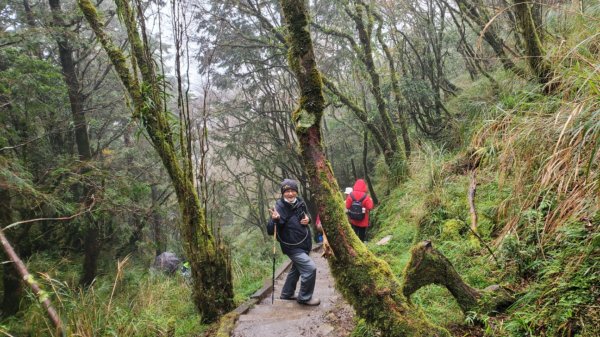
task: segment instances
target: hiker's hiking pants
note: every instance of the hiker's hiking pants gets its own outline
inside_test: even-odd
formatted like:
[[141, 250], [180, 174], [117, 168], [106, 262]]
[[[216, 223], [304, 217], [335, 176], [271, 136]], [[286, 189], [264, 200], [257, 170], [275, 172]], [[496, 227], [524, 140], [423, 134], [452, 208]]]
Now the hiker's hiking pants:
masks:
[[292, 262], [292, 266], [288, 274], [281, 293], [281, 297], [293, 297], [299, 277], [301, 282], [300, 286], [300, 290], [296, 299], [300, 302], [305, 302], [311, 299], [314, 291], [316, 278], [316, 266], [313, 260], [305, 253], [297, 253], [292, 255], [288, 255]]
[[366, 242], [367, 236], [367, 227], [360, 227], [353, 225], [352, 226], [352, 227], [355, 233], [359, 238], [362, 242]]

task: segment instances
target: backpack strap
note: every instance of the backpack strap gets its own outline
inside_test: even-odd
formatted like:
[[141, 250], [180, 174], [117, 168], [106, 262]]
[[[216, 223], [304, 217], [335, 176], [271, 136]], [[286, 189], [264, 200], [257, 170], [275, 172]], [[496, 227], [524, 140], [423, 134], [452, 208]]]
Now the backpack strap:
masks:
[[358, 201], [359, 202], [362, 204], [362, 202], [366, 199], [367, 195], [366, 191], [363, 196], [358, 200], [354, 197], [353, 193], [351, 193], [349, 194], [351, 198], [354, 202]]

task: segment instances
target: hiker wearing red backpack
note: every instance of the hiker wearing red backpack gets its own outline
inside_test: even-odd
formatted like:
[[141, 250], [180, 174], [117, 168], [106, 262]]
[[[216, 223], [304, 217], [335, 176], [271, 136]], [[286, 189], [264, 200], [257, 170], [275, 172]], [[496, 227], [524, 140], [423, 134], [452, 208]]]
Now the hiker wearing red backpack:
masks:
[[354, 231], [361, 241], [366, 242], [366, 231], [369, 224], [369, 212], [374, 206], [373, 201], [367, 193], [367, 185], [363, 179], [358, 179], [355, 183], [352, 192], [347, 195], [346, 202], [346, 206], [348, 217]]

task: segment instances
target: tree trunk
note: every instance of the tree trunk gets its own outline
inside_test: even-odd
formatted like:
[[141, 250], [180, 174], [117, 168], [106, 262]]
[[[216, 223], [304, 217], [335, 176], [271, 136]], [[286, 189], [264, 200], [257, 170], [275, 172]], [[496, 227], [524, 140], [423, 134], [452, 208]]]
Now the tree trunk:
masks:
[[[489, 20], [489, 16], [486, 12], [484, 7], [477, 4], [475, 4], [468, 0], [456, 0], [457, 3], [462, 12], [476, 24], [483, 33], [483, 38], [492, 48], [505, 69], [512, 71], [518, 75], [522, 75], [525, 73], [517, 66], [516, 66], [504, 49], [504, 43], [492, 25], [488, 26]], [[477, 33], [481, 35], [481, 32], [475, 32]]]
[[390, 79], [392, 86], [397, 112], [399, 124], [404, 146], [405, 157], [407, 161], [410, 159], [411, 153], [411, 147], [408, 129], [407, 119], [402, 108], [402, 97], [398, 81], [397, 74], [393, 58], [389, 48], [385, 42], [382, 32], [383, 20], [379, 15], [376, 15], [379, 25], [377, 31], [377, 37], [381, 45], [387, 60], [390, 71]]
[[[392, 157], [398, 152], [398, 137], [390, 116], [386, 108], [384, 99], [382, 94], [380, 82], [380, 77], [375, 66], [373, 55], [371, 39], [372, 27], [372, 16], [368, 7], [361, 1], [355, 1], [355, 13], [352, 13], [347, 7], [346, 11], [351, 17], [355, 23], [356, 30], [357, 30], [362, 51], [362, 55], [358, 57], [363, 63], [369, 75], [370, 81], [370, 88], [376, 103], [378, 112], [382, 122], [382, 127], [389, 145], [389, 151], [393, 152]], [[367, 16], [367, 26], [362, 16]]]
[[[3, 266], [3, 297], [1, 311], [2, 316], [5, 317], [13, 315], [18, 312], [21, 298], [22, 298], [23, 290], [22, 284], [18, 273], [13, 263], [5, 263]], [[0, 226], [4, 227], [8, 225], [12, 222], [11, 212], [11, 201], [10, 194], [8, 190], [0, 186]]]
[[477, 186], [476, 175], [477, 175], [476, 170], [472, 170], [470, 176], [470, 181], [468, 195], [468, 199], [470, 211], [471, 224], [470, 225], [471, 230], [475, 233], [477, 233], [478, 225], [478, 217], [477, 210], [475, 206], [475, 198]]
[[[78, 4], [91, 27], [103, 46], [124, 86], [131, 97], [134, 108], [134, 117], [140, 119], [145, 128], [150, 140], [161, 159], [173, 185], [181, 212], [183, 247], [191, 266], [193, 282], [192, 295], [195, 304], [202, 316], [202, 322], [214, 322], [219, 316], [233, 308], [233, 290], [229, 250], [219, 238], [215, 238], [212, 230], [206, 223], [206, 216], [193, 181], [194, 177], [189, 168], [191, 159], [177, 154], [190, 152], [184, 150], [178, 151], [172, 136], [174, 134], [164, 108], [162, 81], [156, 73], [155, 65], [147, 38], [143, 13], [136, 13], [126, 0], [116, 0], [124, 25], [127, 30], [132, 51], [135, 57], [131, 57], [133, 69], [139, 70], [139, 74], [130, 72], [123, 50], [117, 48], [105, 31], [95, 7], [90, 0], [78, 0]], [[186, 141], [180, 145], [186, 147]], [[181, 125], [182, 131], [187, 126]]]
[[158, 188], [156, 184], [152, 184], [151, 187], [152, 209], [151, 214], [152, 229], [154, 242], [155, 246], [155, 252], [156, 256], [160, 255], [161, 253], [166, 251], [166, 241], [163, 234], [161, 223], [161, 219], [160, 215], [158, 211], [159, 203], [159, 197]]
[[419, 289], [430, 284], [435, 284], [446, 287], [457, 301], [461, 309], [465, 314], [471, 311], [485, 313], [489, 313], [493, 311], [500, 311], [506, 308], [515, 301], [513, 297], [506, 289], [499, 286], [491, 286], [483, 290], [473, 288], [464, 282], [451, 263], [442, 253], [434, 249], [430, 241], [423, 241], [411, 249], [411, 258], [404, 272], [403, 294], [408, 298]]
[[371, 181], [367, 163], [368, 145], [368, 135], [366, 131], [366, 129], [363, 133], [363, 142], [362, 161], [364, 173], [365, 180], [366, 180], [370, 195], [375, 205], [378, 205], [379, 203], [374, 187]]
[[514, 0], [515, 7], [515, 12], [524, 41], [527, 53], [526, 57], [531, 68], [538, 80], [540, 84], [546, 86], [546, 92], [553, 92], [556, 88], [558, 83], [551, 83], [553, 76], [552, 68], [549, 62], [544, 59], [545, 53], [542, 43], [542, 33], [541, 28], [537, 28], [534, 18], [531, 7], [527, 1], [523, 0]]
[[354, 182], [355, 181], [359, 178], [358, 174], [351, 149], [346, 140], [345, 138], [342, 142], [344, 149], [343, 149], [346, 154], [346, 155], [350, 160], [351, 177], [349, 177], [346, 174], [346, 178], [350, 178], [345, 180]]
[[[56, 36], [58, 47], [61, 66], [64, 79], [67, 85], [68, 93], [74, 126], [77, 149], [80, 160], [85, 163], [91, 160], [92, 155], [87, 128], [87, 121], [84, 112], [84, 99], [81, 93], [82, 91], [77, 76], [72, 48], [66, 32], [67, 27], [62, 18], [63, 14], [61, 9], [59, 0], [49, 0], [49, 4], [53, 15], [53, 21], [54, 27], [58, 32]], [[84, 236], [85, 246], [84, 255], [83, 272], [80, 281], [81, 285], [87, 285], [91, 284], [96, 276], [97, 270], [97, 261], [100, 253], [99, 230], [97, 224], [91, 217], [86, 217], [89, 221], [86, 227]], [[88, 184], [82, 183], [81, 189], [76, 189], [82, 194], [78, 196], [79, 201], [87, 205], [90, 203], [89, 198], [93, 192]], [[85, 164], [81, 174], [85, 174], [87, 170]]]
[[303, 1], [289, 0], [281, 0], [282, 7], [289, 36], [288, 61], [299, 83], [301, 96], [299, 100], [300, 105], [292, 114], [300, 142], [301, 154], [319, 209], [323, 226], [335, 255], [329, 261], [338, 288], [344, 296], [354, 307], [359, 315], [381, 330], [383, 336], [450, 336], [447, 331], [429, 323], [422, 313], [408, 303], [401, 292], [400, 285], [387, 264], [372, 255], [354, 234], [344, 214], [343, 202], [337, 182], [324, 155], [320, 127], [324, 106], [321, 78], [316, 66], [309, 29], [309, 21]]
[[464, 60], [467, 68], [469, 72], [472, 79], [474, 79], [478, 71], [486, 77], [490, 82], [495, 91], [499, 91], [498, 85], [495, 79], [483, 68], [482, 63], [477, 54], [468, 42], [466, 38], [464, 22], [464, 17], [462, 22], [457, 18], [454, 11], [450, 10], [449, 12], [458, 30], [460, 35], [460, 39], [457, 46], [457, 50]]

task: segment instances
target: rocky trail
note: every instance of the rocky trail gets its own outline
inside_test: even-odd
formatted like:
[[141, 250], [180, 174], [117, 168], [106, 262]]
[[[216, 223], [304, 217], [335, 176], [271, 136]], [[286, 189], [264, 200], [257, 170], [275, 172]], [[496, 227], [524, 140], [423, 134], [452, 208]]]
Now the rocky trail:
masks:
[[314, 251], [310, 253], [317, 266], [317, 278], [314, 296], [321, 299], [321, 305], [314, 307], [299, 304], [295, 301], [280, 300], [279, 295], [287, 273], [287, 269], [280, 274], [275, 283], [275, 299], [272, 305], [271, 300], [271, 291], [269, 286], [265, 290], [256, 294], [260, 299], [256, 304], [240, 316], [231, 336], [236, 337], [273, 337], [277, 336], [296, 337], [342, 337], [349, 336], [354, 326], [354, 312], [351, 306], [344, 300], [339, 292], [335, 289], [333, 277], [331, 275], [327, 261], [322, 257], [320, 251]]

